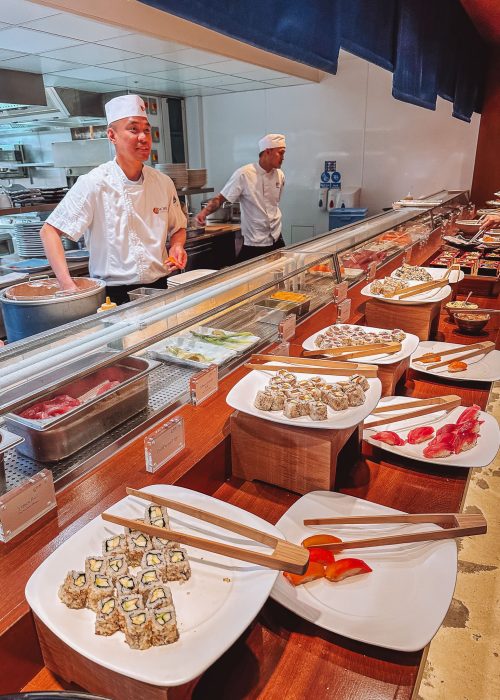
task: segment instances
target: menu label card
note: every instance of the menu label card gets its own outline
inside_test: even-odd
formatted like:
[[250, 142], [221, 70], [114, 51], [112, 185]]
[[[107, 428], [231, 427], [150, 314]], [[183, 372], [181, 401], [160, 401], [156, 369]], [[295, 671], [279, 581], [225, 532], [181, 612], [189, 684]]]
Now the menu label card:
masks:
[[145, 452], [146, 472], [154, 473], [185, 448], [185, 436], [184, 419], [180, 416], [169, 420], [163, 425], [145, 438], [144, 442], [145, 448]]
[[212, 395], [218, 391], [218, 369], [217, 365], [210, 365], [209, 367], [192, 376], [190, 380], [190, 386], [191, 400], [193, 405], [197, 406]]
[[340, 302], [337, 306], [337, 316], [336, 323], [346, 323], [350, 317], [351, 309], [351, 299], [347, 298]]
[[372, 261], [368, 266], [366, 279], [369, 281], [375, 279], [377, 271], [377, 261]]
[[0, 541], [7, 542], [27, 528], [51, 510], [57, 507], [53, 478], [50, 470], [44, 469], [28, 479], [19, 486], [0, 497]]
[[335, 285], [333, 290], [334, 302], [338, 303], [346, 299], [348, 291], [348, 281], [347, 280]]
[[288, 341], [295, 336], [296, 328], [296, 314], [289, 314], [280, 322], [279, 327], [279, 334], [280, 340], [284, 341]]
[[279, 344], [270, 352], [269, 353], [270, 355], [283, 356], [289, 356], [290, 354], [290, 344], [288, 341], [284, 341]]

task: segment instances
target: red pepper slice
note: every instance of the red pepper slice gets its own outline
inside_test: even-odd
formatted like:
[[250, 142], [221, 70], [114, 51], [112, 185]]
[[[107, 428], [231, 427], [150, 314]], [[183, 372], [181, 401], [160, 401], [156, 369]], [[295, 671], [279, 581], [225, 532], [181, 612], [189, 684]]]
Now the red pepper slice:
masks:
[[327, 550], [320, 547], [312, 547], [308, 548], [310, 556], [309, 559], [310, 562], [318, 562], [325, 566], [326, 566], [334, 562], [335, 560], [333, 552]]
[[355, 558], [346, 558], [344, 559], [338, 560], [327, 566], [325, 576], [329, 581], [338, 582], [348, 577], [371, 572], [372, 570], [363, 560]]
[[301, 575], [285, 572], [283, 574], [286, 579], [294, 586], [300, 585], [319, 578], [323, 578], [325, 571], [323, 565], [318, 562], [310, 561], [307, 569], [305, 573]]

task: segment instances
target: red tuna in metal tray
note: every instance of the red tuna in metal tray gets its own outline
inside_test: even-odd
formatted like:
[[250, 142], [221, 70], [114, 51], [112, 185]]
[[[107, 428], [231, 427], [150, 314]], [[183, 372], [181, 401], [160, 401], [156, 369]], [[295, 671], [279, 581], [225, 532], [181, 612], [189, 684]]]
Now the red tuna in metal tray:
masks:
[[426, 441], [430, 439], [434, 434], [434, 428], [430, 426], [422, 426], [410, 430], [407, 436], [407, 442], [410, 444], [418, 444]]
[[478, 415], [481, 410], [479, 406], [474, 404], [463, 411], [457, 419], [457, 423], [460, 424], [470, 420], [476, 420]]
[[372, 436], [372, 439], [383, 442], [389, 445], [395, 446], [400, 446], [405, 444], [405, 440], [404, 440], [396, 433], [392, 431], [381, 431]]
[[19, 414], [22, 417], [30, 419], [36, 419], [40, 420], [62, 415], [76, 406], [81, 405], [79, 400], [67, 395], [58, 395], [48, 400], [35, 404]]

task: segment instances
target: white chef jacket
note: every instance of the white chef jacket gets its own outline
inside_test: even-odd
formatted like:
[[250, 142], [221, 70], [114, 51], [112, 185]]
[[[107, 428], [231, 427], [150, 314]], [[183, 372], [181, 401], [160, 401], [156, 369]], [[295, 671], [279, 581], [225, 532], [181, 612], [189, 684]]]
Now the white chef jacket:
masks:
[[79, 178], [46, 221], [76, 241], [83, 235], [90, 254], [89, 261], [90, 276], [104, 280], [108, 286], [127, 284], [149, 284], [166, 275], [165, 265], [167, 238], [180, 229], [186, 228], [186, 218], [181, 209], [174, 184], [168, 176], [148, 166], [144, 166], [141, 179], [137, 182], [129, 181], [114, 159], [101, 165]]
[[245, 245], [259, 247], [271, 246], [279, 237], [281, 232], [282, 215], [279, 207], [279, 203], [285, 182], [285, 177], [283, 171], [279, 169], [273, 169], [268, 173], [257, 163], [252, 163], [244, 166], [235, 171], [220, 193], [231, 203], [239, 201], [241, 210], [241, 230]]

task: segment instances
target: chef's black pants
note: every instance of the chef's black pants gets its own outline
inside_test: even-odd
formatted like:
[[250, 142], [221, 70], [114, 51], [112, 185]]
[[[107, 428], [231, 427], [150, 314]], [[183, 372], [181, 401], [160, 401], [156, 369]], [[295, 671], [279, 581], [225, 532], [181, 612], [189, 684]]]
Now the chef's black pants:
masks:
[[279, 238], [270, 246], [251, 246], [243, 245], [237, 259], [237, 263], [244, 262], [273, 251], [278, 249], [284, 247], [285, 245], [282, 235], [280, 234]]
[[109, 296], [111, 301], [119, 305], [129, 302], [130, 300], [128, 293], [142, 287], [161, 289], [166, 290], [167, 286], [166, 277], [163, 277], [151, 283], [143, 283], [128, 285], [114, 285], [106, 286], [106, 295]]

